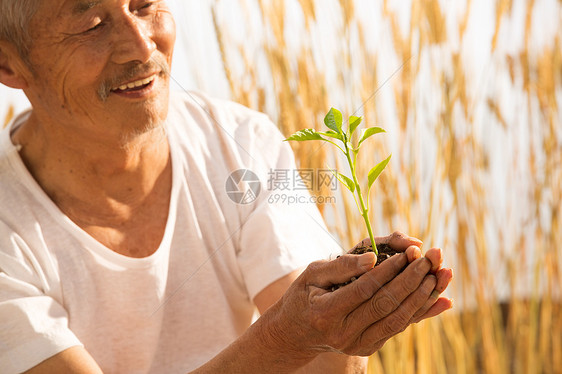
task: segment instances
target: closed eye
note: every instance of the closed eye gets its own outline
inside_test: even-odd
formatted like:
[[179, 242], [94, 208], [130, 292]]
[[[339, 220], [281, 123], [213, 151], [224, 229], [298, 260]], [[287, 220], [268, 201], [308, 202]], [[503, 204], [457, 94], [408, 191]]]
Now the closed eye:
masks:
[[105, 27], [107, 23], [106, 22], [105, 17], [102, 15], [92, 15], [87, 21], [84, 25], [86, 31], [82, 32], [82, 34], [88, 34], [96, 32]]
[[104, 26], [104, 23], [102, 22], [97, 23], [95, 26], [94, 26], [88, 29], [86, 32], [91, 32], [99, 29]]
[[137, 8], [136, 12], [139, 12], [148, 10], [154, 6], [159, 2], [157, 1], [148, 1], [143, 3]]

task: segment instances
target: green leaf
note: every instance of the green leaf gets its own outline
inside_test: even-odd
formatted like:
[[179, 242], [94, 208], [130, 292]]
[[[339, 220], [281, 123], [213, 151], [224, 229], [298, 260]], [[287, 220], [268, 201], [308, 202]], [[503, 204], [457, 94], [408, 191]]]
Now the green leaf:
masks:
[[351, 136], [362, 121], [362, 117], [352, 116], [350, 116], [349, 119], [349, 134], [351, 138]]
[[317, 132], [318, 134], [330, 137], [343, 141], [343, 136], [335, 131], [330, 130], [326, 132]]
[[324, 122], [328, 128], [340, 134], [343, 134], [342, 127], [342, 115], [340, 111], [334, 108], [331, 108], [327, 114], [324, 119]]
[[371, 128], [367, 128], [363, 133], [358, 143], [358, 148], [360, 147], [361, 143], [367, 139], [368, 138], [376, 134], [386, 132], [385, 130], [379, 127], [369, 127]]
[[333, 175], [335, 175], [338, 180], [347, 188], [353, 193], [355, 190], [355, 185], [352, 179], [332, 169], [330, 169]]
[[368, 174], [368, 189], [369, 191], [371, 187], [374, 182], [385, 168], [389, 162], [392, 155], [389, 155], [389, 157], [382, 161], [370, 170]]
[[316, 130], [312, 129], [305, 129], [298, 131], [287, 138], [286, 137], [285, 141], [298, 141], [319, 140], [325, 140]]

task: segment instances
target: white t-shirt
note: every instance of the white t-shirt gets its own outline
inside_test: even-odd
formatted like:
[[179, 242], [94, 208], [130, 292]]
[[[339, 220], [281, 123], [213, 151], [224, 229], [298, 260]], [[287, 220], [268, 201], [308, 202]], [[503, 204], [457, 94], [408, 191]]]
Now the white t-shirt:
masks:
[[[250, 325], [255, 309], [252, 299], [268, 284], [296, 269], [340, 251], [334, 240], [330, 237], [314, 204], [285, 204], [277, 198], [273, 203], [267, 181], [273, 170], [295, 171], [294, 160], [289, 146], [266, 116], [234, 103], [209, 99], [197, 93], [171, 96], [167, 127], [173, 170], [173, 184], [167, 224], [162, 242], [155, 253], [146, 258], [132, 258], [117, 254], [95, 240], [63, 214], [41, 189], [28, 172], [10, 138], [10, 132], [25, 120], [29, 113], [19, 117], [0, 134], [0, 373], [14, 373], [26, 370], [70, 346], [83, 345], [106, 373], [184, 373], [199, 366], [213, 357], [243, 332]], [[241, 173], [227, 184], [228, 176], [237, 169], [247, 169], [259, 176], [259, 182], [248, 180], [238, 185]], [[246, 204], [236, 204], [230, 197], [237, 198], [233, 186], [249, 193], [244, 196]], [[306, 191], [296, 190], [290, 194], [308, 196]]]

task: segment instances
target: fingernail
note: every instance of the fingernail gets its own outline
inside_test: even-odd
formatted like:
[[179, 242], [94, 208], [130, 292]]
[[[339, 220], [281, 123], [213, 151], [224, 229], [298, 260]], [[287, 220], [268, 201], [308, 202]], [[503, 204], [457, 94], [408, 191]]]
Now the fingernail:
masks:
[[417, 243], [417, 244], [421, 249], [421, 247], [423, 244], [423, 243], [420, 239], [413, 237], [409, 237], [410, 241], [413, 242]]
[[431, 298], [438, 299], [440, 295], [440, 291], [439, 293], [437, 290], [433, 290], [430, 296]]
[[361, 255], [360, 256], [359, 261], [359, 265], [361, 268], [370, 267], [374, 266], [376, 259], [376, 255], [372, 252], [368, 252]]

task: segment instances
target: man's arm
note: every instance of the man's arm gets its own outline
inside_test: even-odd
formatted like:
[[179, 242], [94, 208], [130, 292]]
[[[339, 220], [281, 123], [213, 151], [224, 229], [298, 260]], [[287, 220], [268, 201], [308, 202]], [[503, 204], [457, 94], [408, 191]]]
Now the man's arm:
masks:
[[[367, 369], [367, 364], [368, 358], [364, 357], [349, 356], [334, 352], [332, 353], [328, 352], [319, 355], [312, 361], [297, 372], [300, 373], [314, 374], [318, 373], [320, 374], [339, 373], [354, 374], [365, 373]], [[267, 287], [255, 297], [254, 301], [261, 315], [282, 297], [289, 287], [299, 276], [302, 270], [297, 270], [279, 279]]]
[[100, 374], [103, 372], [88, 352], [82, 347], [76, 346], [67, 349], [51, 357], [24, 373], [27, 374], [57, 374], [61, 373], [84, 374]]
[[[332, 261], [321, 261], [311, 264], [291, 285], [283, 297], [269, 309], [236, 341], [212, 360], [194, 372], [198, 374], [210, 373], [261, 372], [292, 373], [309, 364], [319, 355], [328, 352], [341, 352], [348, 355], [368, 356], [381, 348], [388, 339], [404, 330], [409, 324], [437, 315], [453, 306], [450, 299], [438, 297], [452, 279], [451, 269], [441, 269], [442, 255], [440, 250], [431, 248], [422, 259], [420, 249], [410, 245], [403, 254], [394, 256], [373, 270], [374, 254], [346, 255]], [[331, 285], [342, 283], [355, 276], [357, 281], [331, 292]], [[403, 239], [404, 235], [394, 234], [385, 240]]]
[[[353, 356], [349, 356], [333, 352], [335, 353], [324, 353], [317, 356], [314, 360], [298, 371], [298, 373], [320, 373], [324, 374], [331, 373], [342, 373], [351, 374], [366, 373], [368, 361], [368, 357]], [[439, 296], [446, 288], [452, 277], [451, 269], [440, 269], [442, 260], [440, 251], [430, 250], [427, 255], [432, 263], [432, 267], [431, 271], [435, 272], [440, 271], [435, 289], [431, 296], [425, 304], [413, 317], [411, 322], [418, 322], [423, 319], [431, 316], [425, 314], [437, 301]], [[302, 269], [293, 272], [271, 284], [267, 287], [255, 297], [254, 301], [260, 312], [262, 314], [270, 307], [282, 297], [289, 287], [297, 278], [302, 271]], [[396, 250], [405, 252], [409, 246], [420, 247], [422, 243], [416, 239], [408, 237], [397, 232], [389, 236], [377, 238], [377, 244], [383, 243], [388, 244]], [[408, 254], [408, 262], [412, 262], [421, 256], [421, 252], [413, 248]], [[360, 245], [369, 245], [370, 241], [366, 238]], [[439, 302], [443, 303], [444, 299]]]

